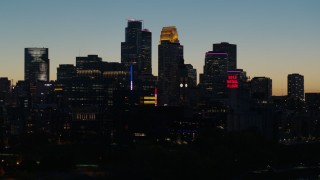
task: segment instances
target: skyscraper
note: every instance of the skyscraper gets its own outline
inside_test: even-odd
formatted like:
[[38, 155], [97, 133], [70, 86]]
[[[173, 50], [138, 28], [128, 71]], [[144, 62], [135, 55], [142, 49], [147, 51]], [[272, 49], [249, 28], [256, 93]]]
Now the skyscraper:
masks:
[[222, 42], [218, 44], [213, 44], [213, 51], [216, 52], [224, 52], [228, 54], [228, 70], [237, 69], [237, 46], [234, 44], [230, 44], [227, 42]]
[[260, 104], [264, 104], [269, 103], [272, 97], [272, 81], [270, 78], [266, 77], [256, 77], [252, 78], [250, 83], [251, 91], [251, 95], [254, 100], [258, 103]]
[[129, 19], [127, 27], [125, 29], [125, 42], [121, 42], [121, 63], [125, 64], [128, 70], [130, 69], [130, 65], [134, 65], [134, 68], [138, 74], [151, 74], [152, 72], [151, 57], [151, 47], [152, 35], [150, 31], [146, 29], [142, 29], [142, 20]]
[[304, 100], [304, 76], [296, 73], [295, 73], [288, 75], [288, 98], [291, 98], [299, 100]]
[[48, 48], [25, 48], [25, 52], [24, 75], [25, 80], [30, 82], [45, 81], [49, 81], [49, 64], [50, 66], [48, 55]]
[[160, 39], [160, 43], [158, 46], [158, 79], [159, 95], [158, 93], [159, 100], [158, 105], [177, 105], [179, 100], [180, 77], [179, 67], [184, 64], [183, 53], [183, 46], [179, 44], [178, 34], [177, 30], [175, 26], [170, 26], [168, 27], [163, 27], [161, 32]]
[[205, 89], [209, 96], [220, 96], [226, 93], [226, 83], [228, 75], [228, 54], [224, 52], [208, 51], [210, 52], [206, 52], [205, 57], [205, 63], [202, 77], [201, 82], [202, 87]]
[[142, 37], [141, 42], [141, 56], [140, 65], [139, 70], [140, 68], [140, 74], [147, 75], [151, 75], [152, 73], [152, 65], [151, 61], [152, 51], [152, 33], [147, 29], [143, 29], [141, 33]]

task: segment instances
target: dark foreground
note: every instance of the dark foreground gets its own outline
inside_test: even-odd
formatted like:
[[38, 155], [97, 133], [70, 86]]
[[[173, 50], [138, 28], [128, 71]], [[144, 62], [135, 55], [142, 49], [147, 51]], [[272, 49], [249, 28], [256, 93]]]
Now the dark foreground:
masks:
[[212, 133], [203, 132], [196, 141], [187, 145], [183, 145], [170, 142], [156, 142], [148, 139], [140, 140], [131, 144], [117, 144], [107, 145], [84, 143], [86, 144], [67, 144], [63, 145], [41, 144], [30, 143], [13, 148], [1, 149], [1, 158], [0, 177], [3, 179], [130, 179], [209, 179], [253, 179], [320, 179], [320, 144], [316, 143], [311, 143], [291, 145], [283, 145], [268, 141], [252, 133], [223, 134], [218, 132]]

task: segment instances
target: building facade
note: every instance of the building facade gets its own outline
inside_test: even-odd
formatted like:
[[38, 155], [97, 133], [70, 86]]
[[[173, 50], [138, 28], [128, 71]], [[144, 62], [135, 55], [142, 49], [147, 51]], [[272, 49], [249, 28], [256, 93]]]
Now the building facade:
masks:
[[25, 48], [25, 54], [24, 73], [24, 78], [25, 80], [30, 82], [45, 81], [49, 81], [49, 73], [50, 65], [48, 56], [48, 48]]
[[193, 67], [191, 64], [185, 64], [186, 70], [187, 68], [188, 80], [188, 87], [196, 87], [197, 85], [197, 70], [194, 68]]
[[251, 79], [250, 85], [251, 93], [251, 97], [259, 104], [266, 104], [270, 102], [272, 98], [272, 81], [270, 78], [266, 77], [255, 77]]
[[304, 101], [304, 76], [296, 73], [295, 73], [288, 75], [288, 98], [290, 98], [298, 100]]
[[201, 80], [201, 85], [209, 96], [213, 96], [220, 97], [224, 95], [226, 91], [226, 83], [228, 75], [228, 54], [224, 52], [220, 52], [210, 51], [206, 53], [205, 58], [205, 63], [203, 73]]
[[125, 64], [128, 70], [130, 69], [130, 65], [134, 65], [134, 68], [138, 75], [139, 74], [152, 74], [152, 65], [151, 60], [152, 46], [152, 34], [149, 30], [145, 29], [142, 28], [142, 20], [129, 19], [128, 22], [127, 26], [125, 29], [125, 42], [121, 42], [121, 63]]
[[237, 46], [234, 44], [230, 44], [227, 42], [223, 42], [219, 43], [213, 44], [213, 51], [216, 52], [224, 52], [228, 54], [228, 70], [237, 69]]
[[159, 105], [177, 105], [179, 100], [180, 82], [180, 75], [179, 68], [184, 64], [183, 53], [183, 46], [179, 44], [178, 34], [177, 30], [175, 26], [171, 26], [167, 27], [163, 27], [160, 38], [160, 43], [158, 46], [158, 77], [159, 99]]
[[71, 79], [76, 76], [77, 72], [76, 74], [76, 69], [74, 65], [72, 64], [60, 64], [58, 68], [57, 69], [57, 80], [59, 81], [64, 80]]

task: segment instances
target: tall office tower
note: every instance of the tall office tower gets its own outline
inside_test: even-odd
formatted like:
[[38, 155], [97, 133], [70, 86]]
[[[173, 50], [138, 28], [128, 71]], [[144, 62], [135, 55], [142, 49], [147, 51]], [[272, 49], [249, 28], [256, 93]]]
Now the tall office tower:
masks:
[[228, 54], [224, 52], [220, 52], [211, 51], [207, 52], [206, 51], [205, 59], [205, 63], [202, 78], [201, 77], [202, 82], [201, 83], [203, 88], [205, 89], [209, 96], [220, 96], [225, 94], [226, 90], [226, 85], [228, 74]]
[[253, 79], [252, 77], [250, 84], [251, 92], [251, 96], [256, 102], [260, 104], [264, 104], [269, 103], [272, 97], [272, 79], [271, 79], [267, 77], [254, 77]]
[[197, 85], [197, 70], [193, 68], [194, 67], [190, 64], [185, 64], [185, 68], [187, 69], [188, 79], [188, 87], [196, 87]]
[[152, 34], [149, 30], [145, 29], [144, 28], [141, 32], [142, 37], [141, 42], [141, 58], [140, 65], [139, 70], [140, 68], [140, 74], [147, 75], [151, 75], [152, 73], [152, 64], [151, 60], [152, 52]]
[[48, 55], [48, 48], [25, 48], [25, 57], [24, 76], [25, 80], [30, 82], [45, 81], [49, 81], [49, 64], [50, 66]]
[[125, 42], [121, 42], [121, 63], [125, 64], [127, 68], [125, 69], [129, 70], [130, 69], [130, 65], [134, 65], [134, 68], [138, 74], [151, 74], [152, 70], [151, 59], [151, 43], [152, 39], [151, 37], [152, 35], [150, 31], [146, 29], [142, 29], [142, 20], [129, 19], [127, 27], [125, 29]]
[[304, 100], [304, 76], [296, 73], [293, 73], [288, 75], [288, 98], [291, 98], [299, 100]]
[[213, 51], [216, 52], [224, 52], [228, 54], [228, 70], [237, 69], [237, 45], [233, 44], [229, 44], [228, 42], [222, 42], [218, 44], [213, 44]]
[[76, 74], [76, 69], [74, 65], [72, 64], [60, 64], [58, 68], [57, 69], [57, 80], [59, 81], [64, 80], [71, 79], [75, 77], [77, 73]]
[[158, 88], [159, 92], [158, 95], [159, 99], [158, 104], [161, 105], [177, 105], [179, 100], [180, 76], [179, 67], [184, 64], [183, 53], [183, 46], [179, 44], [178, 34], [177, 30], [175, 26], [170, 26], [168, 27], [163, 27], [161, 33], [160, 39], [160, 43], [158, 46]]

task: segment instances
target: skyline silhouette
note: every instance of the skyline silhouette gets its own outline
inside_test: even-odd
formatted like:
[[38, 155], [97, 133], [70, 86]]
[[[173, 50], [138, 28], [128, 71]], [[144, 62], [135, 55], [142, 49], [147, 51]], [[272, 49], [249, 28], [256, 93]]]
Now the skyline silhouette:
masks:
[[1, 56], [0, 77], [8, 77], [16, 82], [23, 79], [23, 50], [27, 47], [44, 47], [49, 48], [51, 80], [56, 80], [56, 68], [61, 64], [74, 64], [76, 56], [84, 56], [90, 54], [98, 54], [104, 61], [113, 62], [120, 62], [120, 46], [124, 39], [124, 31], [127, 19], [132, 18], [143, 20], [144, 27], [149, 29], [152, 33], [152, 73], [158, 76], [158, 57], [157, 48], [160, 38], [161, 27], [173, 25], [177, 27], [181, 44], [183, 44], [185, 49], [184, 53], [185, 63], [191, 64], [197, 69], [198, 73], [202, 73], [206, 51], [210, 51], [213, 43], [228, 42], [238, 46], [238, 68], [244, 69], [250, 77], [261, 76], [270, 77], [273, 81], [273, 95], [287, 95], [287, 74], [298, 73], [305, 76], [305, 92], [319, 92], [320, 88], [317, 71], [319, 64], [320, 51], [317, 44], [320, 40], [318, 33], [320, 29], [318, 21], [319, 13], [317, 9], [320, 3], [316, 1], [301, 2], [297, 1], [289, 1], [275, 2], [256, 2], [252, 1], [240, 2], [203, 1], [197, 2], [187, 1], [182, 4], [180, 1], [171, 1], [170, 6], [164, 6], [165, 1], [157, 2], [140, 1], [135, 3], [123, 1], [119, 2], [89, 1], [70, 1], [66, 2], [60, 1], [41, 3], [37, 0], [26, 2], [15, 0], [1, 2], [0, 13], [3, 26], [0, 30], [0, 37], [2, 41], [0, 51]]

